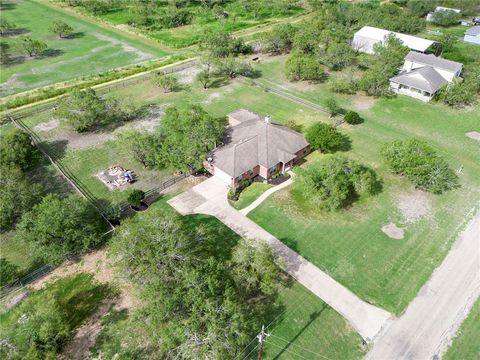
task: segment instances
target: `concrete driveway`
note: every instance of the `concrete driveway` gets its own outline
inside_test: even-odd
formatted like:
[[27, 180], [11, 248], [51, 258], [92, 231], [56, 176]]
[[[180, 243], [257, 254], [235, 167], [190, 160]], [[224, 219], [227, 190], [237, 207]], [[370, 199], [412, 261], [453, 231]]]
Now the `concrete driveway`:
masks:
[[226, 183], [214, 176], [181, 194], [171, 199], [168, 203], [183, 215], [194, 214], [205, 214], [214, 216], [228, 226], [242, 237], [267, 241], [274, 253], [284, 261], [287, 267], [286, 271], [300, 283], [346, 318], [362, 337], [365, 341], [370, 342], [380, 331], [388, 321], [391, 315], [386, 311], [364, 302], [349, 290], [295, 252], [269, 233], [228, 204], [227, 197], [228, 189]]

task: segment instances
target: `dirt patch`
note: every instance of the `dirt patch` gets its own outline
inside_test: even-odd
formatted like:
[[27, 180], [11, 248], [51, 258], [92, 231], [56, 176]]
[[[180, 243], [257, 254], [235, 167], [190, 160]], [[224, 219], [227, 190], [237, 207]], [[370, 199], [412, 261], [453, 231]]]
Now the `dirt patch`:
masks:
[[153, 106], [149, 108], [147, 115], [136, 120], [127, 123], [118, 128], [113, 133], [116, 134], [129, 130], [144, 130], [148, 132], [155, 132], [156, 128], [159, 124], [161, 119], [165, 113], [165, 109], [170, 105], [164, 104], [160, 106]]
[[154, 55], [144, 52], [134, 47], [127, 43], [113, 38], [99, 33], [92, 33], [92, 35], [101, 40], [107, 41], [108, 42], [113, 45], [120, 45], [125, 52], [127, 52], [134, 53], [139, 61], [148, 60], [154, 58]]
[[474, 131], [466, 133], [466, 136], [474, 140], [480, 141], [480, 132]]
[[213, 92], [208, 95], [205, 100], [202, 101], [202, 104], [210, 104], [215, 101], [221, 98], [227, 94], [232, 92], [233, 90], [234, 89], [230, 87], [228, 88], [222, 89], [222, 92]]
[[413, 223], [422, 217], [430, 215], [432, 208], [430, 200], [428, 194], [421, 190], [416, 189], [408, 193], [399, 196], [397, 201], [397, 205], [406, 223]]
[[43, 132], [47, 132], [52, 130], [58, 127], [60, 123], [58, 119], [53, 119], [47, 122], [41, 123], [37, 125], [33, 128], [34, 131]]
[[382, 227], [381, 230], [388, 236], [393, 239], [397, 239], [397, 240], [405, 238], [404, 237], [404, 230], [398, 227], [393, 223], [391, 223]]
[[196, 75], [203, 70], [199, 67], [192, 66], [178, 72], [173, 73], [175, 74], [173, 75], [177, 77], [179, 83], [182, 84], [190, 84], [194, 82]]
[[113, 139], [113, 134], [109, 133], [97, 133], [81, 134], [77, 133], [72, 130], [66, 130], [60, 134], [55, 140], [60, 141], [66, 141], [67, 148], [75, 150], [83, 149], [88, 148], [94, 148], [100, 146], [107, 141]]
[[375, 99], [373, 97], [364, 95], [356, 94], [353, 100], [353, 106], [358, 110], [367, 110], [371, 108], [375, 103]]
[[26, 291], [22, 291], [18, 293], [17, 293], [10, 298], [5, 304], [3, 310], [2, 308], [2, 313], [7, 311], [11, 309], [20, 303], [25, 299], [28, 297], [29, 293]]

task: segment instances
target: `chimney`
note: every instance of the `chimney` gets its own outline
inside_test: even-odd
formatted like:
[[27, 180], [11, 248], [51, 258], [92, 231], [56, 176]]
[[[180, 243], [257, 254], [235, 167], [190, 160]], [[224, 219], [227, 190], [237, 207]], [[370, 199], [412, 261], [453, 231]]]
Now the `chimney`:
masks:
[[271, 122], [271, 117], [267, 115], [266, 117], [265, 115], [265, 120], [264, 118], [265, 123], [270, 124]]

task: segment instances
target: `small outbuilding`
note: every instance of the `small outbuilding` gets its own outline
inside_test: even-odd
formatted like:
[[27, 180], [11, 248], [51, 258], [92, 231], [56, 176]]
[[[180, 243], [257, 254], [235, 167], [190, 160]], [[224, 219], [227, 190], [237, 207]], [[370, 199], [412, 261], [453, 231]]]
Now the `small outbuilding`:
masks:
[[467, 29], [464, 35], [464, 41], [466, 42], [480, 45], [480, 25], [477, 25]]
[[354, 35], [352, 43], [352, 48], [357, 51], [365, 53], [374, 54], [374, 44], [384, 43], [389, 35], [392, 34], [400, 40], [407, 47], [414, 51], [423, 53], [433, 45], [436, 41], [429, 40], [415, 36], [394, 32], [387, 30], [368, 26], [364, 26], [358, 31]]

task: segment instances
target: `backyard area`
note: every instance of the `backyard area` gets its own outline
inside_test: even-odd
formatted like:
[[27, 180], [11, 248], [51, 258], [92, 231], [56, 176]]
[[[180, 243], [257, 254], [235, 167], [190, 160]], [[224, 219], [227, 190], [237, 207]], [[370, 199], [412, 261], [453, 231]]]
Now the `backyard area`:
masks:
[[[2, 10], [2, 17], [16, 25], [14, 32], [9, 36], [2, 36], [0, 41], [10, 46], [10, 61], [1, 65], [0, 80], [0, 96], [5, 96], [79, 77], [85, 77], [119, 67], [163, 57], [167, 53], [154, 42], [121, 32], [72, 15], [40, 1], [11, 0], [8, 7]], [[25, 56], [21, 49], [21, 39], [26, 36], [30, 36], [47, 44], [47, 49], [35, 57]], [[53, 21], [62, 20], [73, 28], [73, 32], [68, 38], [60, 38], [49, 31]]]
[[[459, 230], [459, 224], [463, 224], [471, 209], [478, 204], [480, 197], [478, 183], [480, 168], [477, 158], [479, 147], [478, 141], [469, 138], [464, 134], [478, 128], [479, 106], [461, 110], [454, 110], [438, 104], [426, 104], [404, 97], [388, 99], [377, 99], [354, 95], [333, 95], [325, 84], [289, 83], [283, 75], [283, 60], [269, 59], [259, 66], [263, 75], [258, 81], [268, 86], [274, 86], [297, 96], [322, 105], [328, 96], [334, 96], [344, 108], [357, 110], [365, 120], [364, 124], [353, 127], [343, 125], [341, 129], [352, 140], [351, 149], [344, 155], [369, 165], [381, 176], [383, 189], [380, 194], [357, 202], [347, 210], [333, 213], [310, 208], [288, 189], [276, 193], [249, 214], [250, 218], [364, 299], [397, 314], [401, 313], [448, 251]], [[440, 195], [432, 195], [416, 190], [404, 178], [392, 175], [385, 164], [379, 158], [379, 148], [384, 142], [412, 137], [425, 140], [437, 149], [458, 173], [462, 185], [459, 189]], [[405, 237], [399, 241], [390, 238], [380, 230], [389, 223], [394, 223], [405, 231]]]

